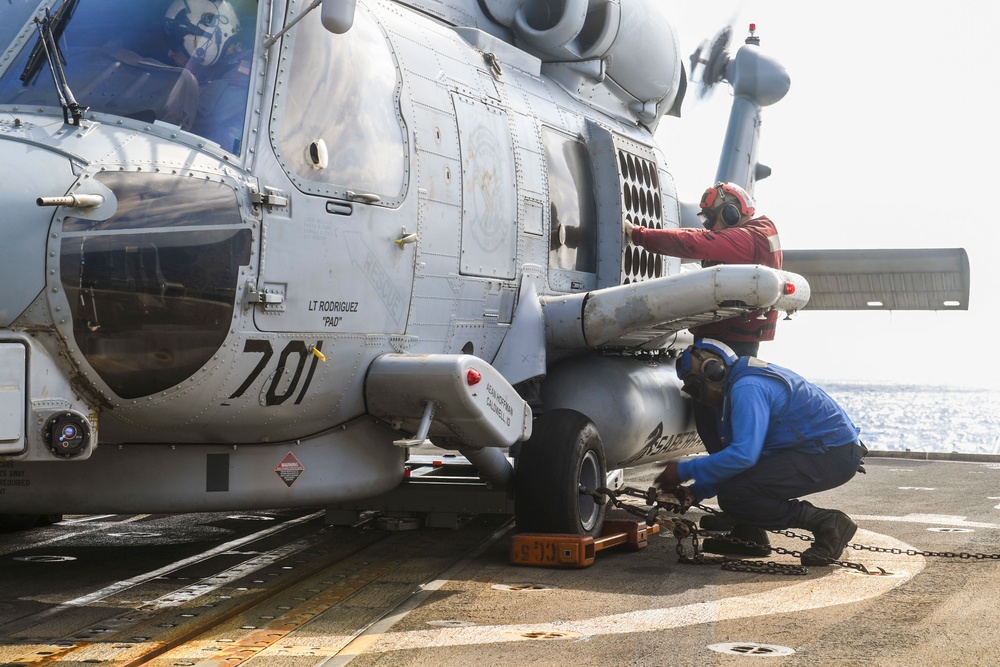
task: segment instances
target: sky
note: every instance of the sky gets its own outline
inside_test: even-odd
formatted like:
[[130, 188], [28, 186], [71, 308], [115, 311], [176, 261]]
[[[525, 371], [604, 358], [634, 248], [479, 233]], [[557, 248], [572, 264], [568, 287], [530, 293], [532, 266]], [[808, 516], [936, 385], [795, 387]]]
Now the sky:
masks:
[[[995, 87], [995, 31], [1000, 22], [1000, 3], [966, 0], [918, 9], [916, 3], [843, 1], [815, 3], [798, 0], [716, 0], [712, 2], [670, 1], [668, 12], [685, 58], [726, 24], [735, 26], [731, 54], [743, 44], [749, 23], [755, 23], [763, 52], [778, 59], [790, 73], [791, 87], [784, 99], [763, 110], [758, 160], [772, 168], [772, 175], [756, 185], [757, 210], [777, 223], [784, 248], [900, 248], [965, 247], [971, 264], [971, 290], [969, 311], [907, 312], [804, 311], [780, 323], [775, 341], [762, 344], [760, 356], [815, 380], [850, 380], [1000, 388], [1000, 359], [993, 352], [993, 323], [1000, 320], [989, 307], [1000, 281], [1000, 258], [994, 257], [1000, 237], [1000, 208], [991, 209], [1000, 181], [1000, 138]], [[684, 201], [695, 201], [714, 179], [732, 100], [730, 87], [723, 82], [702, 99], [690, 87], [680, 117], [662, 120], [656, 133]]]

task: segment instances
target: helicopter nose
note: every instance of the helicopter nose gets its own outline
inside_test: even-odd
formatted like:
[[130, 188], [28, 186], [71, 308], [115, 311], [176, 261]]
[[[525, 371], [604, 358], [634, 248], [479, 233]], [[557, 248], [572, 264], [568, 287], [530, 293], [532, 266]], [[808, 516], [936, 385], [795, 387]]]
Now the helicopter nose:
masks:
[[39, 207], [35, 202], [40, 196], [66, 192], [75, 179], [70, 161], [66, 156], [18, 140], [4, 139], [0, 131], [0, 183], [4, 184], [0, 192], [0, 209], [3, 213], [3, 223], [0, 234], [4, 250], [4, 261], [0, 263], [0, 285], [4, 285], [4, 293], [0, 303], [0, 327], [6, 327], [19, 317], [45, 287], [47, 237], [55, 209], [48, 207]]

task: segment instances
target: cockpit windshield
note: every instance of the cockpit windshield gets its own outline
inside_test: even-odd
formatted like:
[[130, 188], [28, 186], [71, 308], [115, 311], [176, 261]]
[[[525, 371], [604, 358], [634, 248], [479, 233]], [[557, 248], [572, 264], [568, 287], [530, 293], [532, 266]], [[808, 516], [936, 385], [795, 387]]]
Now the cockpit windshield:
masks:
[[49, 31], [55, 43], [55, 58], [61, 61], [65, 82], [79, 106], [91, 112], [112, 114], [149, 122], [172, 124], [217, 144], [231, 153], [241, 153], [251, 75], [257, 8], [257, 0], [65, 0], [42, 4], [35, 16], [47, 25], [31, 24], [32, 32], [13, 32], [30, 18], [37, 4], [14, 0], [11, 19], [0, 31], [2, 51], [17, 56], [0, 60], [0, 105], [15, 105], [23, 109], [61, 105], [61, 94], [41, 45], [43, 29]]
[[31, 16], [38, 4], [38, 0], [11, 0], [2, 10], [3, 19], [0, 23], [0, 43], [5, 47], [12, 42], [18, 32]]

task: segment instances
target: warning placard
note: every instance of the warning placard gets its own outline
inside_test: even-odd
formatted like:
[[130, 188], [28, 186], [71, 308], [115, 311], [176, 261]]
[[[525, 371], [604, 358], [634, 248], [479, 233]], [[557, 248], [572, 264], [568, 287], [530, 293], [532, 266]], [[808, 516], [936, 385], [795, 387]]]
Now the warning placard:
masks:
[[274, 469], [276, 473], [289, 488], [304, 471], [304, 467], [292, 453], [290, 451]]

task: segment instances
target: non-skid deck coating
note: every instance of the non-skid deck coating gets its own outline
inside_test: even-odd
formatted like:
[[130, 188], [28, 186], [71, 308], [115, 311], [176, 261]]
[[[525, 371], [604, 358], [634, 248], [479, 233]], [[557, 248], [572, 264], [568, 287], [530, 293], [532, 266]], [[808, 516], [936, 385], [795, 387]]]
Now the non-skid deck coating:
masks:
[[[809, 497], [815, 505], [845, 510], [861, 526], [852, 543], [902, 551], [898, 554], [848, 550], [842, 558], [887, 570], [885, 576], [869, 576], [838, 567], [811, 568], [805, 577], [724, 571], [719, 567], [678, 564], [673, 536], [653, 536], [647, 549], [634, 553], [602, 551], [589, 569], [573, 570], [512, 566], [507, 559], [508, 536], [501, 538], [479, 556], [455, 568], [432, 584], [417, 607], [403, 610], [363, 636], [328, 664], [377, 665], [647, 665], [858, 665], [1000, 665], [1000, 561], [990, 558], [906, 556], [908, 551], [1000, 555], [1000, 458], [971, 461], [925, 460], [873, 456], [866, 463], [867, 472], [838, 489]], [[659, 469], [651, 466], [633, 471], [627, 482], [634, 486], [648, 485]], [[809, 543], [773, 535], [772, 543], [800, 551]], [[322, 619], [315, 620], [311, 631], [322, 634]], [[775, 562], [796, 563], [789, 556], [776, 556]]]

